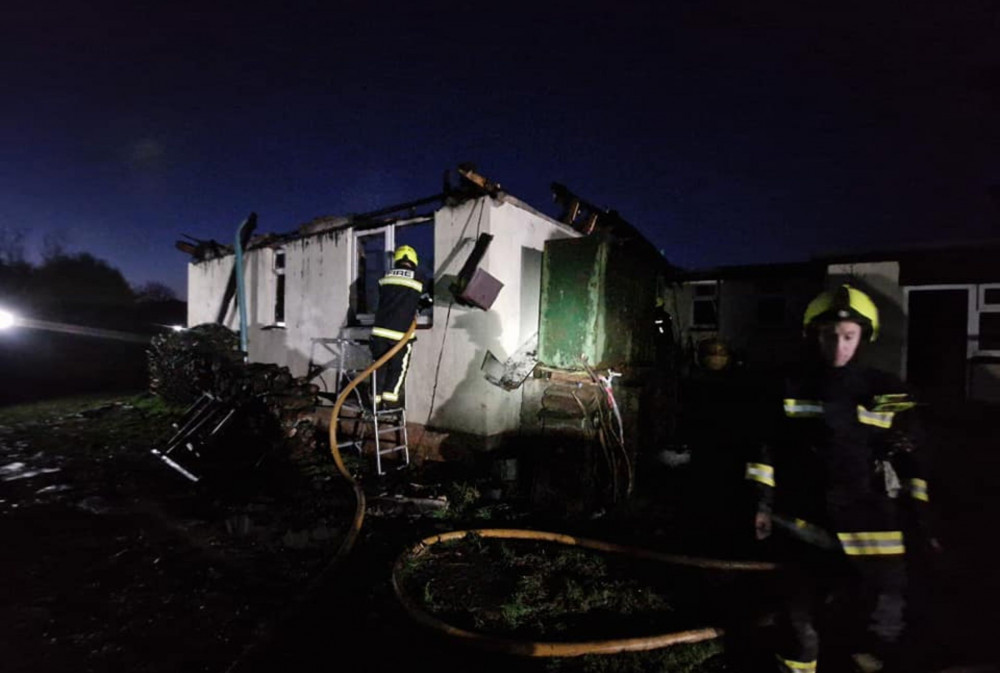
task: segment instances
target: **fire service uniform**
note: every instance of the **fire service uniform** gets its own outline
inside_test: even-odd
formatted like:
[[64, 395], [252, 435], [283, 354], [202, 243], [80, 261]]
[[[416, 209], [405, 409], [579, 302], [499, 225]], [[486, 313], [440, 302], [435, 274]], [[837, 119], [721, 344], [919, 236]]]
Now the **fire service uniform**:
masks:
[[[403, 338], [425, 298], [422, 281], [417, 278], [415, 272], [417, 261], [416, 252], [409, 246], [401, 246], [394, 254], [395, 267], [379, 280], [379, 299], [372, 330], [370, 347], [373, 359], [378, 359]], [[415, 335], [412, 335], [409, 342], [376, 372], [376, 401], [384, 406], [401, 406], [405, 379]]]
[[843, 621], [836, 631], [862, 671], [865, 657], [887, 666], [886, 673], [901, 654], [898, 643], [904, 627], [905, 552], [907, 535], [919, 530], [929, 493], [916, 448], [917, 428], [913, 401], [899, 378], [851, 361], [841, 367], [816, 362], [785, 377], [780, 397], [772, 396], [773, 417], [768, 421], [762, 453], [746, 466], [746, 477], [754, 484], [758, 511], [770, 515], [770, 521], [785, 534], [791, 557], [782, 618], [779, 624], [778, 667], [782, 672], [815, 672], [819, 651], [816, 614], [824, 604]]

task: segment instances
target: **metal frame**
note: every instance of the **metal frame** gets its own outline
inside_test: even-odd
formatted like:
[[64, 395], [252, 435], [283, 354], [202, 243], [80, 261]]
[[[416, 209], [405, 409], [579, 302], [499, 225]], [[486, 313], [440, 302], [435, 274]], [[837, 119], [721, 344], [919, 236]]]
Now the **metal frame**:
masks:
[[978, 294], [976, 284], [938, 284], [936, 285], [903, 286], [903, 313], [906, 321], [907, 337], [903, 340], [902, 359], [902, 373], [904, 381], [908, 379], [908, 355], [910, 335], [909, 330], [909, 300], [911, 292], [932, 291], [944, 291], [965, 290], [967, 294], [966, 358], [965, 387], [964, 395], [967, 400], [970, 396], [971, 382], [970, 360], [978, 351]]
[[[185, 412], [178, 424], [174, 424], [176, 431], [163, 445], [162, 449], [154, 447], [151, 452], [172, 468], [193, 482], [197, 482], [202, 478], [169, 456], [178, 449], [183, 448], [196, 459], [201, 459], [200, 449], [227, 425], [235, 413], [237, 408], [205, 392]], [[210, 431], [204, 432], [210, 427]]]
[[[385, 238], [385, 250], [383, 251], [386, 256], [387, 268], [391, 268], [388, 255], [395, 249], [395, 224], [391, 224], [369, 229], [353, 229], [351, 238], [349, 271], [350, 275], [348, 282], [350, 287], [359, 281], [358, 274], [358, 240], [362, 237], [384, 234]], [[374, 313], [356, 313], [356, 320], [363, 325], [370, 325], [374, 319]], [[350, 297], [352, 303], [354, 298]]]

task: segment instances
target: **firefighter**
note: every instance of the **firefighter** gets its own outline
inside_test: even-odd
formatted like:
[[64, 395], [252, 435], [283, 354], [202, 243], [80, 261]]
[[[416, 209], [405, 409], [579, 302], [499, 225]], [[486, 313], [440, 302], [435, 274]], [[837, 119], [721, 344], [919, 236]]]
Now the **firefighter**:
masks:
[[[419, 310], [431, 302], [429, 295], [425, 293], [423, 283], [416, 275], [418, 257], [414, 247], [402, 245], [395, 250], [393, 257], [393, 267], [379, 282], [379, 298], [371, 335], [370, 347], [373, 359], [378, 359], [402, 339]], [[414, 334], [409, 342], [376, 372], [377, 389], [375, 393], [375, 403], [382, 409], [398, 408], [404, 406], [403, 396], [405, 378], [408, 369]]]
[[[902, 671], [900, 638], [904, 629], [905, 549], [919, 540], [904, 539], [903, 520], [924, 521], [928, 497], [927, 481], [920, 467], [914, 402], [899, 378], [858, 363], [858, 351], [879, 335], [879, 312], [868, 295], [847, 284], [817, 296], [808, 306], [803, 322], [807, 350], [813, 355], [784, 380], [780, 399], [769, 398], [774, 415], [759, 456], [746, 465], [746, 478], [752, 482], [756, 495], [755, 536], [759, 541], [770, 537], [773, 528], [780, 529], [788, 550], [788, 581], [778, 624], [777, 671], [814, 673], [820, 652], [817, 625], [820, 608], [839, 625], [825, 634], [841, 636], [845, 662], [859, 671]], [[920, 529], [920, 525], [907, 527], [907, 536]]]

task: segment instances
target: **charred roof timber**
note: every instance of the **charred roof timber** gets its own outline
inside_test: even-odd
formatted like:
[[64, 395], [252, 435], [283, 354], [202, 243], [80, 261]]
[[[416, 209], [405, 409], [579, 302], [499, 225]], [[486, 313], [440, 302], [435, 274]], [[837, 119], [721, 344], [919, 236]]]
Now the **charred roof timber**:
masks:
[[[501, 185], [479, 174], [473, 164], [461, 163], [457, 170], [459, 181], [457, 185], [452, 185], [450, 171], [444, 171], [443, 191], [437, 194], [364, 213], [347, 216], [320, 216], [300, 226], [293, 232], [285, 234], [268, 234], [256, 236], [245, 245], [246, 250], [297, 239], [325, 232], [354, 227], [358, 229], [374, 228], [406, 220], [412, 221], [433, 218], [433, 213], [419, 213], [417, 209], [423, 206], [434, 204], [456, 205], [465, 201], [487, 195], [495, 197], [502, 192]], [[194, 257], [194, 261], [203, 261], [233, 254], [234, 248], [212, 240], [202, 240], [183, 234], [188, 241], [176, 241], [175, 248]]]
[[603, 235], [618, 241], [637, 241], [648, 254], [661, 260], [667, 271], [672, 274], [677, 271], [655, 246], [631, 224], [624, 219], [616, 210], [599, 207], [577, 195], [561, 183], [553, 182], [550, 187], [555, 202], [563, 208], [559, 220], [586, 236]]

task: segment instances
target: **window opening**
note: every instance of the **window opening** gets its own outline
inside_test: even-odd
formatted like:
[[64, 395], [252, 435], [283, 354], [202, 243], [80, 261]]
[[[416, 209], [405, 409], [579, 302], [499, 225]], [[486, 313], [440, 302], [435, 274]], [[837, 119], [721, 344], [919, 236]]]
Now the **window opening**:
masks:
[[979, 315], [979, 351], [1000, 351], [1000, 312], [981, 312]]
[[693, 284], [694, 291], [692, 305], [692, 317], [691, 321], [692, 327], [704, 329], [718, 329], [718, 281], [700, 281]]
[[[427, 219], [416, 222], [396, 223], [380, 228], [354, 232], [353, 277], [351, 292], [351, 302], [354, 325], [373, 325], [378, 302], [379, 290], [378, 282], [392, 267], [394, 250], [401, 245], [409, 245], [417, 251], [419, 264], [416, 275], [423, 280], [426, 292], [433, 294], [434, 247], [433, 220]], [[424, 327], [432, 325], [433, 307], [421, 311], [418, 317], [418, 326]]]
[[277, 326], [285, 326], [285, 300], [286, 286], [285, 263], [286, 258], [284, 249], [276, 249], [274, 255], [275, 291], [274, 314], [273, 324]]
[[[434, 246], [434, 238], [433, 221], [396, 226], [394, 234], [395, 246], [408, 245], [412, 247], [417, 251], [419, 263], [416, 273], [417, 277], [423, 281], [424, 287], [424, 292], [433, 296]], [[418, 327], [431, 326], [433, 315], [433, 306], [420, 310], [418, 317]]]

